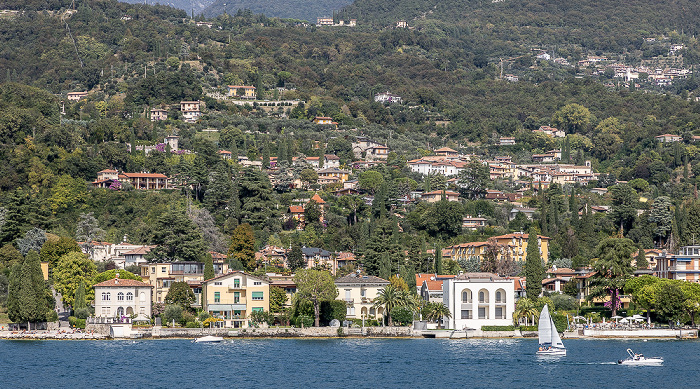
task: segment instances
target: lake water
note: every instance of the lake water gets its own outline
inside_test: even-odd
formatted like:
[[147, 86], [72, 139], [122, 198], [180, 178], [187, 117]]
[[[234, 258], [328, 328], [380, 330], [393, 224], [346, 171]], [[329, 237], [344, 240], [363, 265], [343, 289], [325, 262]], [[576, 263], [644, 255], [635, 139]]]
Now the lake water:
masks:
[[[243, 387], [316, 388], [519, 388], [544, 387], [579, 388], [661, 388], [700, 387], [700, 341], [654, 340], [565, 340], [569, 355], [556, 359], [545, 359], [535, 356], [538, 341], [529, 339], [473, 340], [411, 339], [232, 339], [219, 344], [195, 344], [183, 339], [163, 340], [67, 341], [20, 341], [0, 340], [0, 388], [82, 388], [86, 387], [143, 388]], [[665, 362], [663, 367], [629, 367], [616, 365], [616, 361], [627, 357], [626, 348], [652, 356], [664, 356]]]

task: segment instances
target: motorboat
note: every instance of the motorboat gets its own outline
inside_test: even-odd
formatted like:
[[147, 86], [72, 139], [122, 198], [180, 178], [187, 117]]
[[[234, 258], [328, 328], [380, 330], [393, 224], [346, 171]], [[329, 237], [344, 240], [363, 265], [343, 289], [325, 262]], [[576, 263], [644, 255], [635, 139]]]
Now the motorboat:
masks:
[[622, 365], [637, 366], [661, 366], [663, 363], [663, 357], [646, 357], [642, 354], [638, 354], [634, 353], [631, 349], [626, 349], [630, 357], [624, 360], [618, 360], [618, 364]]
[[540, 356], [566, 356], [566, 349], [563, 344], [552, 318], [549, 312], [548, 305], [545, 305], [540, 315], [538, 327], [539, 341], [539, 348], [536, 354]]
[[207, 336], [201, 337], [193, 340], [193, 343], [218, 343], [224, 341], [223, 337], [209, 335]]

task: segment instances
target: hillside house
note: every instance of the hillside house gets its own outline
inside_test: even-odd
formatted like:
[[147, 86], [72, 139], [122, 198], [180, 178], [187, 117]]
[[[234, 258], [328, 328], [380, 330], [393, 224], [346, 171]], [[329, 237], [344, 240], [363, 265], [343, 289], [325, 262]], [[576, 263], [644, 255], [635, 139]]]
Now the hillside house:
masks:
[[153, 121], [158, 121], [167, 120], [168, 116], [168, 112], [166, 109], [158, 108], [154, 108], [150, 110], [150, 120]]
[[180, 101], [180, 109], [182, 113], [184, 121], [192, 123], [196, 122], [201, 115], [202, 102], [198, 101]]
[[254, 86], [232, 85], [227, 85], [228, 91], [227, 96], [245, 99], [256, 99], [256, 89]]

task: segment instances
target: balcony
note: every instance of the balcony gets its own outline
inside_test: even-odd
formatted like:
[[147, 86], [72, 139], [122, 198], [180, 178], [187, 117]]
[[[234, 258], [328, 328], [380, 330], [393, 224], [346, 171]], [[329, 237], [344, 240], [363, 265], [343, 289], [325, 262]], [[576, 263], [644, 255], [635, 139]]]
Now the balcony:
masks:
[[346, 302], [346, 303], [351, 305], [354, 304], [354, 298], [347, 298], [347, 297], [342, 300]]
[[245, 289], [245, 286], [241, 284], [232, 284], [234, 285], [229, 285], [228, 288], [230, 290], [238, 290]]

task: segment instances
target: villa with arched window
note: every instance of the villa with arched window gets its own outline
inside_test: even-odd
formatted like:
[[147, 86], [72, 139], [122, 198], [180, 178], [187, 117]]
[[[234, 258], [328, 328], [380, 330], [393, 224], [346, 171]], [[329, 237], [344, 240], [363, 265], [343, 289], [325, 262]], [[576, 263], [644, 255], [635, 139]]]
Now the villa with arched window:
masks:
[[467, 328], [479, 330], [486, 325], [512, 325], [512, 317], [514, 310], [514, 283], [512, 279], [500, 277], [491, 273], [464, 273], [452, 279], [448, 279], [443, 282], [443, 301], [448, 307], [453, 317], [446, 321], [447, 328], [461, 330]]
[[121, 279], [117, 277], [94, 285], [95, 293], [95, 311], [94, 316], [99, 317], [123, 320], [130, 319], [143, 320], [150, 319], [151, 315], [151, 301], [152, 287], [150, 284], [135, 280], [129, 279]]

